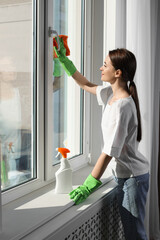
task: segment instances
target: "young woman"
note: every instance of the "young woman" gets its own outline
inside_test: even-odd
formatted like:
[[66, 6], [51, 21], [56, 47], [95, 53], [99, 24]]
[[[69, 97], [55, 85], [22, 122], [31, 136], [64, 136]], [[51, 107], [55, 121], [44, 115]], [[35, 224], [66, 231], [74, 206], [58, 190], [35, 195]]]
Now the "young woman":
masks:
[[58, 58], [68, 75], [73, 77], [77, 84], [85, 90], [97, 96], [98, 104], [103, 106], [103, 113], [101, 127], [102, 127], [103, 141], [104, 142], [102, 152], [93, 170], [83, 184], [69, 194], [71, 199], [77, 204], [82, 202], [97, 188], [102, 184], [100, 179], [111, 159], [115, 162], [115, 167], [113, 171], [114, 178], [117, 183], [117, 199], [125, 234], [126, 240], [146, 240], [147, 238], [144, 227], [145, 207], [147, 194], [149, 187], [149, 164], [147, 160], [138, 150], [138, 145], [141, 140], [142, 135], [141, 130], [141, 124], [139, 102], [135, 83], [133, 81], [136, 69], [136, 59], [133, 53], [123, 48], [117, 49], [110, 51], [105, 60], [104, 65], [100, 68], [101, 72], [101, 80], [110, 83], [110, 86], [97, 85], [90, 82], [78, 71], [74, 65], [65, 55], [65, 50], [62, 39], [60, 39], [60, 51], [58, 52], [56, 47], [54, 47], [57, 54]]

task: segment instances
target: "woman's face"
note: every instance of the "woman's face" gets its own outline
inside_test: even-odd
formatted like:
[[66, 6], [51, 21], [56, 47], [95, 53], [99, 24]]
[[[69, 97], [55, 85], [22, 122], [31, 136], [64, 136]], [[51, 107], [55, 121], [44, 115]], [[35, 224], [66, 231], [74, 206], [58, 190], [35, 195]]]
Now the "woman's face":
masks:
[[112, 64], [110, 59], [108, 55], [107, 54], [106, 60], [105, 58], [104, 64], [100, 69], [101, 72], [102, 70], [101, 75], [101, 80], [105, 82], [113, 82], [111, 81], [115, 80], [115, 73], [116, 71]]

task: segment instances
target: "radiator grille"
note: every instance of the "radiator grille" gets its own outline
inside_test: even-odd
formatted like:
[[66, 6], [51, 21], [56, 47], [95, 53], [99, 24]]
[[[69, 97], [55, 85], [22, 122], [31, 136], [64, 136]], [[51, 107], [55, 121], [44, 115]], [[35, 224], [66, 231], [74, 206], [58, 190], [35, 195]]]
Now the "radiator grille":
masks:
[[120, 216], [116, 199], [115, 198], [110, 202], [98, 212], [76, 229], [63, 240], [76, 240], [74, 239], [83, 240], [125, 240], [122, 223], [121, 222]]

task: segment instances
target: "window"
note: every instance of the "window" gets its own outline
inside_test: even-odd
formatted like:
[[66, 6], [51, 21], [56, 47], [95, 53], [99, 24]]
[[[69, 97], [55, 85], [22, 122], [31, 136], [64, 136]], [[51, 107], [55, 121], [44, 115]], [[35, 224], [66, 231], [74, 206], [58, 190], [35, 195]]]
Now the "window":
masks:
[[[47, 106], [45, 110], [45, 133], [46, 131], [45, 146], [46, 172], [46, 179], [52, 179], [57, 168], [54, 168], [60, 161], [61, 156], [56, 157], [57, 153], [56, 148], [61, 147], [69, 148], [70, 152], [67, 157], [72, 160], [84, 154], [83, 147], [83, 91], [75, 81], [65, 73], [59, 61], [55, 56], [53, 49], [53, 38], [57, 35], [51, 35], [49, 42], [46, 38], [46, 43], [48, 51], [46, 58], [46, 65], [45, 90], [45, 106]], [[80, 0], [75, 1], [73, 0], [63, 0], [59, 1], [53, 0], [48, 2], [48, 6], [46, 14], [47, 18], [45, 28], [47, 29], [50, 27], [58, 33], [58, 35], [63, 35], [66, 37], [70, 53], [68, 57], [74, 64], [79, 71], [83, 71], [83, 36], [83, 27], [84, 29], [83, 20], [84, 14], [83, 9], [84, 1]], [[51, 61], [53, 63], [51, 69]], [[56, 74], [58, 68], [58, 75]]]
[[[55, 173], [59, 167], [59, 159], [55, 158], [56, 153], [55, 148], [61, 146], [69, 148], [71, 152], [69, 157], [69, 161], [73, 171], [78, 169], [78, 175], [76, 171], [76, 184], [78, 184], [84, 176], [87, 176], [91, 168], [88, 164], [90, 149], [93, 145], [94, 154], [93, 159], [96, 160], [97, 148], [97, 137], [99, 133], [97, 127], [100, 117], [97, 111], [93, 117], [96, 123], [91, 128], [95, 130], [90, 133], [90, 127], [93, 122], [90, 121], [91, 110], [90, 99], [90, 94], [84, 91], [75, 83], [73, 79], [64, 73], [60, 76], [59, 81], [53, 76], [54, 67], [53, 50], [53, 35], [48, 37], [48, 27], [52, 27], [60, 34], [68, 35], [68, 44], [71, 54], [69, 57], [78, 69], [90, 80], [98, 83], [95, 63], [102, 62], [100, 50], [102, 46], [102, 36], [101, 27], [97, 27], [95, 32], [93, 28], [95, 24], [102, 26], [102, 18], [99, 22], [99, 4], [101, 7], [101, 13], [103, 13], [103, 1], [99, 1], [85, 0], [43, 0], [39, 1], [29, 0], [12, 0], [0, 1], [0, 20], [2, 15], [1, 7], [3, 2], [3, 7], [23, 7], [28, 4], [30, 7], [30, 12], [26, 7], [25, 11], [16, 12], [18, 17], [25, 16], [30, 13], [28, 20], [32, 24], [32, 28], [22, 28], [27, 36], [24, 47], [28, 55], [18, 61], [19, 64], [26, 63], [31, 63], [30, 67], [32, 71], [28, 71], [30, 78], [28, 78], [28, 84], [30, 81], [30, 93], [31, 98], [26, 100], [27, 104], [23, 105], [23, 112], [27, 111], [26, 106], [30, 106], [31, 111], [29, 111], [30, 121], [30, 129], [31, 137], [29, 137], [32, 151], [28, 152], [32, 160], [33, 172], [33, 177], [25, 181], [4, 190], [2, 196], [2, 205], [14, 200], [18, 200], [6, 205], [3, 209], [3, 213], [4, 227], [6, 231], [2, 233], [13, 238], [17, 236], [24, 237], [24, 234], [35, 228], [39, 227], [55, 215], [60, 214], [60, 211], [64, 211], [64, 205], [68, 200], [53, 194], [54, 179]], [[18, 58], [21, 44], [15, 43], [13, 47], [18, 45], [16, 52]], [[44, 199], [50, 200], [50, 188], [52, 192], [53, 200], [44, 203]], [[24, 224], [16, 224], [13, 228], [13, 216], [16, 223], [20, 222]], [[18, 198], [30, 192], [30, 194], [19, 200]], [[97, 41], [99, 44], [98, 52], [94, 51], [97, 47]], [[33, 216], [33, 211], [38, 214], [35, 214], [37, 221]], [[2, 216], [0, 208], [0, 226]], [[95, 42], [95, 36], [100, 38]], [[16, 54], [13, 59], [16, 64]], [[97, 128], [96, 136], [94, 137], [94, 132]], [[1, 34], [0, 41], [3, 39], [3, 34]], [[12, 15], [8, 13], [6, 19]], [[19, 43], [23, 35], [18, 38]], [[27, 121], [24, 114], [23, 116], [24, 121]], [[29, 44], [33, 45], [29, 50]], [[58, 125], [55, 125], [58, 118]], [[87, 167], [79, 170], [83, 166]], [[70, 206], [67, 204], [66, 209]], [[90, 137], [92, 141], [90, 145]], [[42, 205], [40, 204], [40, 197]], [[38, 191], [32, 192], [37, 189]]]
[[[67, 42], [70, 49], [70, 58], [73, 62], [79, 71], [83, 72], [83, 44], [84, 38], [83, 34], [84, 30], [84, 0], [63, 0], [59, 1], [53, 0], [46, 1], [26, 0], [9, 0], [6, 2], [0, 0], [0, 29], [1, 35], [0, 42], [1, 46], [0, 57], [0, 143], [1, 179], [3, 194], [2, 200], [4, 204], [28, 193], [49, 183], [54, 180], [55, 174], [59, 167], [60, 158], [56, 158], [57, 153], [56, 147], [65, 147], [71, 150], [68, 155], [73, 171], [87, 164], [88, 160], [89, 140], [89, 133], [85, 131], [85, 123], [89, 113], [90, 112], [83, 108], [83, 91], [72, 78], [67, 75], [61, 67], [62, 74], [57, 78], [53, 74], [55, 67], [55, 58], [53, 58], [53, 35], [49, 38], [48, 31], [49, 26], [56, 30], [60, 36], [62, 34], [68, 36]], [[88, 114], [83, 114], [85, 110]]]
[[35, 23], [36, 13], [35, 0], [9, 0], [7, 1], [0, 1], [0, 34], [1, 32], [0, 43], [1, 48], [0, 51], [0, 148], [1, 178], [1, 182], [2, 192], [33, 179], [36, 178], [36, 99], [36, 21]]

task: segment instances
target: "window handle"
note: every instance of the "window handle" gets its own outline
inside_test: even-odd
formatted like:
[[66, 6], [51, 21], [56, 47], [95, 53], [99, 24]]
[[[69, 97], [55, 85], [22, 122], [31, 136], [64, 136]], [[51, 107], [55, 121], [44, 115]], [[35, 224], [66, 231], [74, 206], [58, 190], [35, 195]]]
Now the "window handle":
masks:
[[52, 34], [56, 34], [57, 38], [58, 47], [58, 51], [60, 51], [59, 37], [57, 31], [53, 30], [50, 26], [49, 29], [48, 33], [50, 38]]

